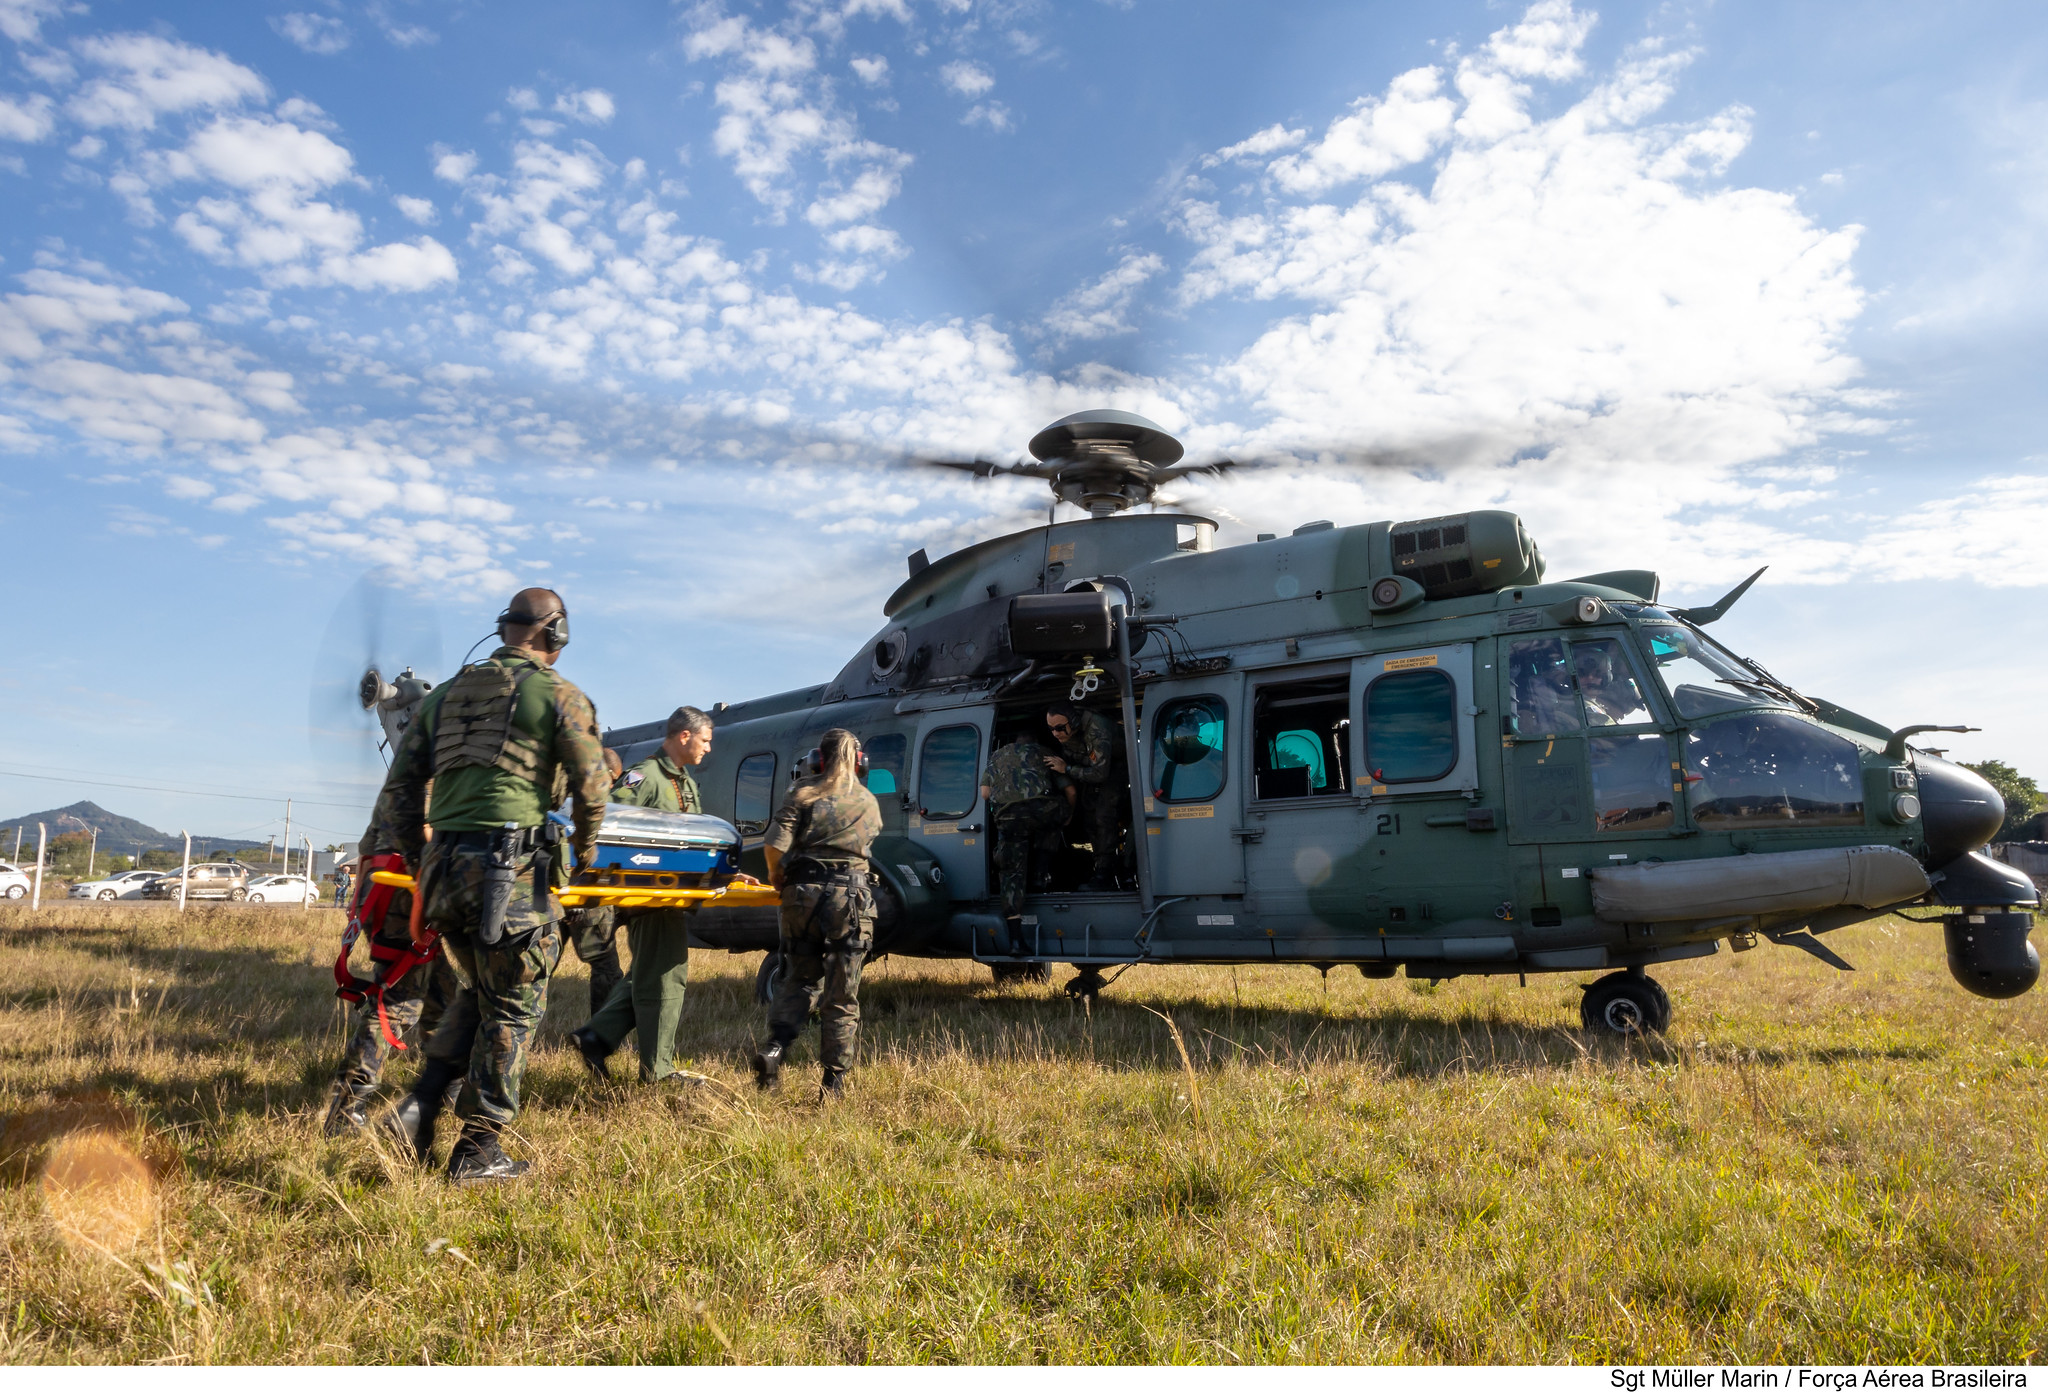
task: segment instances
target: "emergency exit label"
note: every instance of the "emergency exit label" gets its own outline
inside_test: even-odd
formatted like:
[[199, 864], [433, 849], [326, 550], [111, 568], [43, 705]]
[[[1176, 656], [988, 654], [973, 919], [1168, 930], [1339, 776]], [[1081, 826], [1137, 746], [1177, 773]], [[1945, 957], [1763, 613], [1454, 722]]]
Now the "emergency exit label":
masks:
[[1395, 671], [1438, 666], [1438, 655], [1431, 654], [1419, 656], [1388, 660], [1383, 667], [1383, 671]]
[[1214, 805], [1198, 805], [1200, 806], [1177, 807], [1170, 809], [1168, 816], [1169, 820], [1184, 820], [1212, 818], [1214, 814]]

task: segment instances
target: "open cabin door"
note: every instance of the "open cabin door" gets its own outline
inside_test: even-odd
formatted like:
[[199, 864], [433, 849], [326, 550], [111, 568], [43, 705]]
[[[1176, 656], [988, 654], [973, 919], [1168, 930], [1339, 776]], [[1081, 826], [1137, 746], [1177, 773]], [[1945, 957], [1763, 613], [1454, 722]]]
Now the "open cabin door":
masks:
[[992, 828], [978, 788], [988, 760], [992, 707], [976, 706], [921, 713], [916, 730], [914, 762], [910, 772], [911, 803], [906, 834], [944, 870], [947, 897], [956, 902], [978, 900], [989, 894], [988, 867]]

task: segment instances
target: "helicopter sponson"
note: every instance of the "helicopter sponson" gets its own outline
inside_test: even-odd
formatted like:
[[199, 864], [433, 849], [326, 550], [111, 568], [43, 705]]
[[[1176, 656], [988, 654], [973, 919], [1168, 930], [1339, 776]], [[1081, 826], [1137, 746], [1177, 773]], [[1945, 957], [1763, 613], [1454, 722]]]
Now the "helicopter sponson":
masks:
[[[1540, 552], [1515, 514], [1496, 510], [1340, 527], [1324, 520], [1223, 548], [1209, 518], [1102, 504], [1089, 517], [990, 539], [934, 561], [916, 553], [879, 629], [827, 682], [714, 709], [716, 750], [697, 773], [707, 806], [742, 834], [744, 867], [761, 872], [760, 837], [800, 755], [835, 725], [861, 737], [887, 825], [873, 858], [882, 882], [878, 952], [981, 959], [1005, 977], [1074, 964], [1073, 991], [1098, 991], [1109, 971], [1138, 962], [1353, 964], [1369, 977], [1590, 972], [1584, 1023], [1619, 1032], [1664, 1028], [1670, 1003], [1645, 968], [1771, 942], [1848, 969], [1823, 936], [1885, 912], [1922, 905], [1943, 925], [1952, 975], [1979, 996], [2013, 997], [2038, 979], [2029, 879], [1979, 852], [2001, 824], [2003, 802], [1977, 775], [1907, 742], [1933, 725], [1895, 729], [1792, 688], [1707, 635], [1755, 576], [1712, 607], [1660, 605], [1658, 577], [1638, 569], [1549, 581]], [[1024, 914], [1029, 953], [1011, 956], [991, 873], [991, 817], [977, 786], [993, 743], [1033, 730], [1056, 699], [1099, 711], [1118, 727], [1129, 786], [1120, 881], [1082, 891], [1087, 851], [1044, 857]], [[1020, 472], [1140, 503], [1179, 444], [1143, 418], [1105, 411], [1071, 417], [1032, 443], [1054, 457]], [[698, 939], [739, 952], [774, 948], [773, 910], [703, 910]], [[662, 738], [653, 723], [606, 734], [630, 764]]]

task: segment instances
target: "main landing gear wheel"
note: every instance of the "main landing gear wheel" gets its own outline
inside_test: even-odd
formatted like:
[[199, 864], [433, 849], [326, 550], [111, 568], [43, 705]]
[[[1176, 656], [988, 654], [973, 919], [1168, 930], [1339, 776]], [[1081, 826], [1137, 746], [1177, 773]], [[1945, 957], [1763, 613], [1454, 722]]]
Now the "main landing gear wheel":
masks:
[[991, 969], [994, 983], [999, 986], [1015, 983], [1044, 983], [1050, 981], [1051, 971], [1050, 964], [1038, 962], [1020, 963], [991, 963]]
[[1660, 984], [1640, 972], [1623, 971], [1605, 977], [1587, 987], [1581, 1006], [1582, 1025], [1590, 1033], [1633, 1038], [1648, 1033], [1663, 1033], [1668, 1027], [1671, 1014], [1670, 998]]
[[781, 956], [777, 951], [765, 954], [757, 973], [754, 993], [757, 1004], [766, 1006], [772, 1003], [775, 986], [782, 974], [783, 965]]

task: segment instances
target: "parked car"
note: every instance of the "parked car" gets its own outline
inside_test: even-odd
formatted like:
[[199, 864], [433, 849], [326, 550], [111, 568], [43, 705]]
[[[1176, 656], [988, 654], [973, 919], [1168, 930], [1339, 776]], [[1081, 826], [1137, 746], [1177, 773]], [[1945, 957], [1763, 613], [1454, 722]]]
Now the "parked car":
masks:
[[247, 889], [248, 902], [316, 905], [322, 896], [317, 884], [301, 875], [266, 875], [249, 882]]
[[190, 868], [189, 877], [181, 879], [180, 872], [170, 872], [149, 883], [143, 890], [143, 898], [177, 900], [182, 883], [187, 899], [221, 899], [239, 902], [248, 896], [248, 869], [238, 863], [198, 863]]
[[24, 898], [31, 892], [31, 877], [12, 863], [0, 862], [0, 896], [10, 900]]
[[75, 899], [90, 899], [106, 901], [139, 898], [148, 884], [162, 876], [165, 872], [154, 870], [131, 870], [113, 874], [99, 879], [75, 884], [70, 887], [67, 897]]

